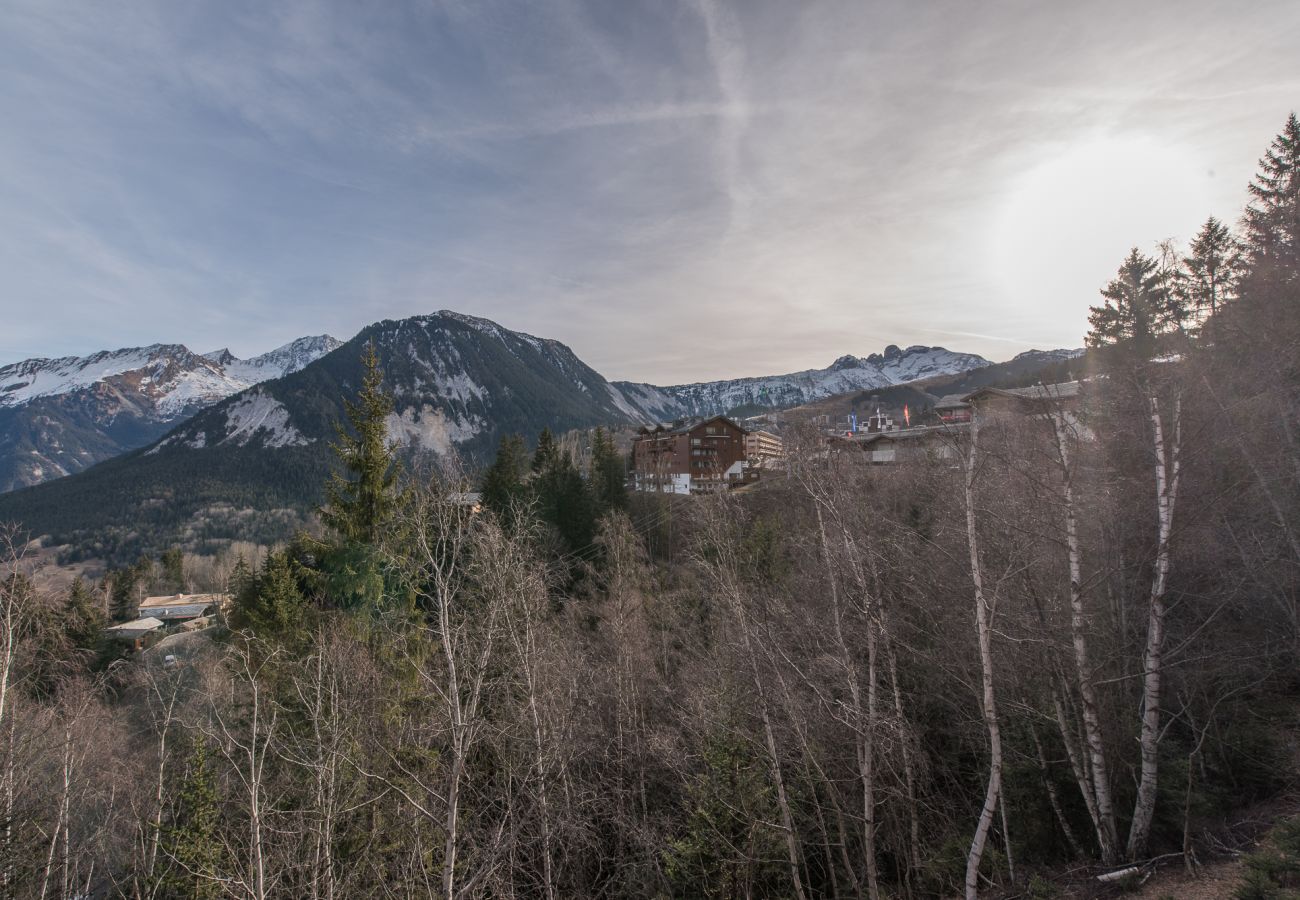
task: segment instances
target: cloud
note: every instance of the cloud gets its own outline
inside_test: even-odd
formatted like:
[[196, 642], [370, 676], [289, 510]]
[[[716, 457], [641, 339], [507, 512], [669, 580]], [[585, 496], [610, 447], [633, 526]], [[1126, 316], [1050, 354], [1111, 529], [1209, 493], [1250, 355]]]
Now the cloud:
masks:
[[[342, 2], [141, 2], [122, 9], [45, 0], [13, 0], [0, 29], [0, 146], [1, 314], [14, 325], [0, 345], [0, 360], [168, 340], [253, 354], [308, 332], [347, 336], [371, 320], [453, 307], [566, 342], [606, 375], [666, 382], [799, 369], [891, 344], [944, 342], [995, 357], [1046, 344], [1078, 346], [1085, 308], [1110, 272], [1099, 237], [1045, 303], [1015, 279], [1024, 273], [987, 251], [993, 226], [1044, 166], [1082, 146], [1167, 145], [1214, 181], [1197, 185], [1209, 213], [1233, 220], [1256, 158], [1295, 100], [1294, 48], [1300, 16], [1293, 4], [1267, 1], [1236, 10], [1208, 3], [1032, 5], [683, 0], [679, 3], [560, 0], [354, 4]], [[1192, 230], [1173, 206], [1164, 217], [1117, 212], [1097, 225], [1136, 245]]]

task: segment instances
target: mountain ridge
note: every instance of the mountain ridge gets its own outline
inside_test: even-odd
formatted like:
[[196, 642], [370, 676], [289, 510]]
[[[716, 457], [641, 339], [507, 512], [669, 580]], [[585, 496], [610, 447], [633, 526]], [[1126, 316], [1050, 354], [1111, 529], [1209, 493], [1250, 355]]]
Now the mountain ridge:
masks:
[[196, 354], [184, 345], [163, 343], [101, 351], [83, 357], [35, 358], [0, 367], [0, 491], [23, 487], [72, 473], [152, 442], [176, 424], [203, 408], [261, 382], [294, 372], [340, 345], [336, 338], [322, 335], [298, 339], [259, 356], [243, 361], [225, 351], [214, 354]]

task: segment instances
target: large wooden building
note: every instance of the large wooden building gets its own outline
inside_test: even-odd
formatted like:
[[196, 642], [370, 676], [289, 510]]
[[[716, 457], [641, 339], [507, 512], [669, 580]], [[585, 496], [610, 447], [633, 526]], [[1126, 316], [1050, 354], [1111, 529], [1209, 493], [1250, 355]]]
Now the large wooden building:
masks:
[[633, 448], [633, 470], [637, 490], [685, 494], [717, 491], [744, 482], [747, 461], [746, 430], [729, 418], [717, 416], [711, 418], [675, 425], [642, 426]]

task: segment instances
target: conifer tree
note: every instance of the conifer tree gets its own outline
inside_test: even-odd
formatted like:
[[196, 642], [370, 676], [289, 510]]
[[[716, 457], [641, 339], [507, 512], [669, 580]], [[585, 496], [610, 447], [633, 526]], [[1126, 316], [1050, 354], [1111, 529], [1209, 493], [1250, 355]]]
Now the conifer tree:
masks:
[[1129, 354], [1138, 362], [1144, 362], [1154, 355], [1158, 336], [1182, 324], [1186, 314], [1183, 305], [1167, 288], [1166, 280], [1156, 261], [1133, 248], [1120, 266], [1117, 274], [1100, 293], [1106, 301], [1103, 305], [1091, 307], [1089, 317], [1091, 329], [1087, 339], [1090, 346], [1111, 348]]
[[377, 544], [392, 520], [400, 500], [395, 484], [401, 466], [395, 457], [395, 446], [388, 442], [387, 418], [394, 408], [392, 397], [383, 389], [383, 374], [373, 341], [367, 344], [362, 360], [364, 371], [361, 388], [355, 401], [344, 400], [350, 429], [338, 425], [338, 439], [333, 448], [346, 473], [335, 472], [326, 487], [326, 505], [321, 510], [321, 516], [326, 525], [344, 540], [372, 546]]
[[534, 474], [542, 471], [554, 457], [556, 452], [556, 445], [554, 436], [549, 427], [544, 427], [538, 437], [537, 445], [532, 460], [531, 467]]
[[246, 590], [237, 597], [234, 620], [236, 627], [249, 628], [260, 636], [290, 641], [302, 631], [307, 609], [289, 552], [285, 550], [269, 555], [263, 568], [250, 589]]
[[183, 553], [180, 548], [173, 547], [165, 551], [160, 558], [161, 575], [169, 590], [180, 592], [185, 589]]
[[82, 577], [78, 576], [73, 580], [63, 611], [63, 629], [73, 649], [82, 650], [92, 650], [98, 646], [105, 623], [105, 616]]
[[513, 525], [517, 505], [526, 497], [525, 473], [527, 468], [527, 451], [523, 438], [517, 435], [508, 435], [501, 438], [495, 459], [484, 474], [482, 485], [482, 500], [485, 507], [495, 513], [501, 523], [507, 528]]
[[595, 537], [596, 508], [590, 489], [569, 452], [561, 452], [556, 454], [535, 482], [539, 511], [542, 519], [554, 526], [571, 552], [589, 550]]
[[222, 856], [219, 831], [221, 817], [218, 795], [204, 740], [196, 735], [192, 742], [192, 747], [178, 791], [175, 814], [163, 834], [164, 855], [173, 862], [172, 868], [162, 880], [160, 896], [170, 898], [216, 898], [222, 895], [216, 872]]
[[1244, 256], [1242, 247], [1225, 224], [1210, 216], [1191, 244], [1189, 254], [1182, 259], [1182, 269], [1177, 282], [1179, 298], [1189, 310], [1202, 317], [1215, 315], [1224, 304], [1236, 296], [1237, 286], [1243, 271]]
[[1300, 121], [1293, 112], [1260, 161], [1260, 170], [1248, 188], [1253, 198], [1244, 216], [1245, 240], [1251, 264], [1256, 273], [1283, 287], [1300, 282]]
[[611, 436], [600, 426], [594, 430], [592, 441], [592, 456], [590, 480], [594, 500], [599, 514], [603, 515], [611, 510], [627, 508], [626, 479], [626, 462], [618, 451]]

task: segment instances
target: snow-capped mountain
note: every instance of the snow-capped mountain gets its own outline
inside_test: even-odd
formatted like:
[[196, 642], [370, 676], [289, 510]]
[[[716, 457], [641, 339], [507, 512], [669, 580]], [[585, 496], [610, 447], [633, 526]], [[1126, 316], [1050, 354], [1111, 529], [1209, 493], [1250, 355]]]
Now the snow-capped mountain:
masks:
[[444, 310], [439, 313], [370, 325], [337, 352], [285, 378], [265, 382], [204, 411], [177, 429], [148, 453], [159, 456], [184, 448], [325, 446], [335, 437], [334, 423], [343, 419], [343, 399], [355, 391], [362, 374], [361, 356], [367, 344], [373, 341], [395, 404], [388, 431], [399, 443], [444, 454], [455, 449], [472, 453], [492, 450], [499, 435], [511, 433], [533, 435], [545, 425], [557, 430], [634, 421], [642, 415], [617, 390], [561, 343], [510, 330], [485, 319]]
[[201, 356], [176, 343], [98, 352], [87, 357], [38, 358], [0, 367], [0, 491], [26, 486], [83, 469], [95, 463], [151, 442], [181, 419], [258, 383], [294, 372], [340, 345], [332, 336], [304, 337], [253, 359], [239, 360], [225, 350]]
[[866, 357], [842, 356], [825, 369], [812, 369], [785, 375], [746, 378], [664, 387], [627, 382], [614, 383], [629, 402], [649, 420], [669, 420], [684, 416], [723, 414], [738, 409], [765, 408], [786, 408], [844, 393], [891, 386], [944, 375], [951, 375], [990, 365], [990, 361], [977, 355], [954, 352], [941, 347], [911, 346], [905, 349], [890, 344], [883, 353], [873, 353]]

